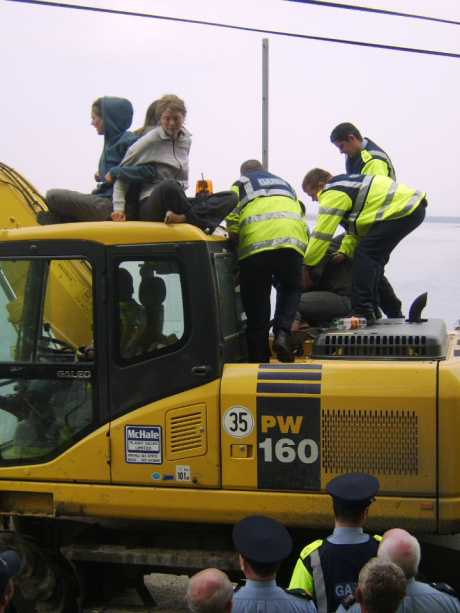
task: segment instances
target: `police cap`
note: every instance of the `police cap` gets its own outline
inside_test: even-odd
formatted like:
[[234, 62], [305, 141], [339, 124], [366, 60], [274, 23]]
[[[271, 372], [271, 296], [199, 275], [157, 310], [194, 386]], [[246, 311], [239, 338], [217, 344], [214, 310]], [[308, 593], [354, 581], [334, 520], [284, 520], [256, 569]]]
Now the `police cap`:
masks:
[[371, 503], [378, 492], [379, 488], [379, 482], [377, 478], [371, 475], [364, 473], [349, 473], [335, 477], [325, 486], [329, 494], [339, 503], [345, 506], [354, 507], [362, 507], [367, 506]]
[[20, 572], [21, 568], [21, 561], [16, 551], [11, 550], [7, 550], [0, 554], [0, 599], [3, 595], [6, 587], [10, 579], [14, 577]]
[[233, 541], [235, 549], [244, 557], [252, 561], [264, 564], [274, 564], [280, 562], [288, 557], [292, 549], [292, 540], [290, 535], [286, 528], [278, 521], [265, 516], [250, 516], [242, 520], [233, 527]]

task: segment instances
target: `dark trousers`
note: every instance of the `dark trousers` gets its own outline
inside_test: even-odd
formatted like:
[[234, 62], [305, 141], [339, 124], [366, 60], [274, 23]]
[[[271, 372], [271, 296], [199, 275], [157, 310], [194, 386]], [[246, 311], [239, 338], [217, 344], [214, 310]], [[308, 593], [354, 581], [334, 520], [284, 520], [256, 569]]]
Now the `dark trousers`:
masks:
[[71, 190], [59, 189], [52, 189], [47, 192], [46, 197], [46, 202], [49, 209], [55, 218], [54, 223], [67, 222], [92, 221], [103, 221], [110, 220], [112, 209], [112, 199], [109, 197], [103, 197], [96, 194], [85, 194]]
[[155, 186], [149, 197], [144, 199], [140, 202], [139, 217], [140, 221], [148, 221], [163, 222], [167, 211], [170, 210], [178, 214], [186, 214], [190, 210], [191, 206], [183, 190], [176, 181], [167, 179], [162, 181]]
[[275, 321], [275, 328], [290, 333], [291, 327], [294, 320], [301, 293], [303, 257], [292, 248], [285, 248], [257, 253], [240, 261], [240, 280], [241, 296], [247, 319], [247, 334], [249, 361], [255, 363], [268, 362], [270, 358], [270, 352], [268, 339], [269, 335], [271, 304], [270, 297], [273, 277], [277, 279], [277, 307]]
[[193, 198], [187, 198], [182, 188], [176, 181], [167, 179], [156, 185], [149, 198], [144, 199], [140, 204], [139, 213], [140, 219], [144, 221], [164, 221], [168, 209], [175, 213], [185, 215], [186, 222], [211, 233], [231, 211], [236, 205], [238, 201], [237, 195], [231, 191], [218, 192], [213, 194], [203, 195]]
[[373, 319], [378, 305], [382, 278], [384, 273], [384, 268], [388, 261], [391, 253], [401, 240], [422, 223], [425, 217], [426, 207], [426, 199], [409, 215], [402, 218], [378, 222], [373, 225], [366, 236], [361, 238], [354, 255], [352, 277], [352, 290], [351, 301], [353, 314]]

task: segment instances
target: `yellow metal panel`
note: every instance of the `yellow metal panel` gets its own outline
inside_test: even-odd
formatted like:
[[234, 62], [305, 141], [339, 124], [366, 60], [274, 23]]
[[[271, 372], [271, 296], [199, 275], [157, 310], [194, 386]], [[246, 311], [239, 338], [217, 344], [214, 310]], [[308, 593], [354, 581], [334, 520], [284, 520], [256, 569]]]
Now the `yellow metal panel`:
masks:
[[167, 460], [172, 461], [196, 456], [205, 455], [207, 448], [206, 405], [201, 404], [199, 405], [192, 405], [170, 410], [166, 414], [166, 431], [165, 435], [166, 453]]
[[108, 245], [120, 244], [124, 245], [133, 244], [172, 243], [196, 241], [207, 242], [225, 242], [225, 238], [221, 236], [210, 236], [194, 226], [187, 224], [167, 224], [155, 222], [100, 222], [96, 223], [88, 222], [28, 227], [11, 230], [0, 230], [0, 240], [5, 241], [11, 240], [18, 241], [25, 240], [29, 241], [46, 240], [86, 240]]
[[[460, 431], [460, 359], [453, 359], [448, 361], [441, 362], [439, 366], [439, 493], [441, 498], [446, 497], [460, 496], [460, 455], [459, 451]], [[444, 519], [441, 514], [440, 521]], [[460, 351], [460, 343], [458, 346]]]
[[[1, 203], [0, 212], [0, 228], [15, 228], [32, 225], [36, 225], [36, 213], [42, 210], [46, 210], [43, 198], [37, 193], [36, 189], [32, 186], [14, 170], [1, 163], [0, 168], [0, 199]], [[30, 203], [27, 202], [26, 196]]]
[[107, 460], [108, 426], [105, 425], [94, 432], [90, 434], [54, 459], [41, 464], [14, 466], [0, 466], [0, 491], [2, 488], [2, 479], [14, 480], [63, 481], [109, 482], [109, 465]]
[[460, 532], [460, 497], [454, 497], [456, 498], [441, 499], [439, 502], [439, 522], [438, 531], [442, 534], [452, 534]]
[[[220, 487], [220, 446], [218, 406], [220, 380], [216, 381], [158, 401], [126, 414], [111, 423], [112, 479], [113, 483], [132, 483], [156, 486], [177, 487], [178, 483], [183, 487]], [[143, 456], [135, 453], [128, 458], [126, 442], [130, 429], [137, 429], [148, 433], [160, 430], [161, 436], [159, 451], [154, 454], [148, 451], [153, 447], [146, 444], [147, 453]]]
[[[221, 432], [222, 456], [222, 484], [224, 488], [257, 489], [257, 433], [256, 390], [257, 372], [258, 366], [254, 364], [231, 364], [224, 367], [221, 390], [221, 414], [222, 428]], [[249, 427], [246, 433], [238, 427], [238, 423], [234, 421], [238, 415], [243, 415], [245, 409], [249, 415]], [[239, 445], [254, 449], [254, 453], [237, 452]], [[235, 432], [231, 432], [235, 424]]]
[[436, 362], [388, 362], [384, 361], [364, 362], [328, 362], [323, 364], [322, 409], [322, 482], [323, 488], [330, 479], [341, 473], [355, 471], [370, 472], [379, 478], [382, 493], [400, 492], [406, 495], [436, 495]]
[[52, 494], [40, 492], [30, 492], [0, 491], [0, 513], [6, 513], [30, 515], [51, 516], [54, 514], [54, 503]]
[[[221, 405], [223, 488], [252, 489], [264, 487], [273, 490], [324, 490], [328, 481], [338, 474], [355, 471], [370, 472], [379, 477], [382, 493], [436, 496], [436, 362], [344, 361], [304, 361], [311, 371], [300, 365], [226, 365], [223, 376]], [[233, 423], [244, 411], [248, 412], [253, 426], [250, 432], [243, 432]], [[254, 446], [255, 452], [247, 457], [234, 451], [237, 443]], [[315, 445], [319, 450], [317, 456], [313, 453]], [[299, 479], [299, 471], [303, 471], [305, 476]], [[279, 478], [272, 477], [277, 470]]]
[[[250, 514], [266, 514], [292, 526], [327, 529], [332, 526], [331, 498], [327, 495], [283, 492], [253, 492], [233, 490], [208, 490], [155, 487], [45, 483], [22, 483], [4, 481], [1, 485], [3, 492], [15, 491], [52, 494], [54, 501], [56, 516], [80, 516], [188, 522], [234, 523]], [[436, 527], [433, 499], [421, 497], [395, 498], [379, 496], [370, 509], [369, 530], [382, 531], [396, 525], [412, 531], [435, 531]], [[460, 501], [456, 501], [458, 510]]]

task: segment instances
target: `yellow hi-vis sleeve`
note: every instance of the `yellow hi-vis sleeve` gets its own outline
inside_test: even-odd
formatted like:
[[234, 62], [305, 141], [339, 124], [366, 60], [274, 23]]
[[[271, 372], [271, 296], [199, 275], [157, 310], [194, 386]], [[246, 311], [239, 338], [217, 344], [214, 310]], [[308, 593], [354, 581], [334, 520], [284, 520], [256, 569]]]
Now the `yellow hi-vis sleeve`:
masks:
[[308, 557], [323, 544], [323, 540], [319, 539], [307, 545], [301, 552], [299, 559], [298, 559], [293, 571], [288, 589], [303, 589], [314, 598], [315, 594], [314, 581], [312, 574], [307, 569], [304, 560]]
[[385, 161], [378, 159], [373, 158], [366, 162], [360, 174], [369, 175], [378, 175], [390, 177], [390, 169], [388, 165]]
[[289, 589], [302, 589], [306, 591], [310, 596], [314, 597], [314, 583], [312, 575], [306, 569], [302, 559], [299, 558], [294, 568], [289, 585]]
[[359, 241], [359, 239], [356, 235], [346, 234], [342, 239], [338, 252], [342, 253], [352, 260], [356, 247]]
[[319, 211], [315, 226], [309, 241], [304, 260], [304, 264], [310, 267], [314, 266], [320, 262], [326, 254], [330, 243], [339, 224], [345, 215], [352, 207], [352, 202], [348, 194], [338, 190], [331, 189], [319, 194]]

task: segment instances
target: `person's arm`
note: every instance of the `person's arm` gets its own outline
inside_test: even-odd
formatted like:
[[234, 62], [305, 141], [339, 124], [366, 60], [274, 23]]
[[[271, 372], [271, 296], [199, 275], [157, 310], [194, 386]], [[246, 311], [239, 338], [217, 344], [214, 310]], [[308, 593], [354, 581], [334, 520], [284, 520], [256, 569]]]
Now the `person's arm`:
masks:
[[112, 221], [126, 221], [125, 210], [125, 205], [126, 195], [128, 184], [120, 180], [116, 180], [114, 185], [113, 194], [113, 206]]
[[345, 193], [341, 191], [332, 189], [320, 194], [319, 201], [320, 206], [316, 224], [309, 241], [304, 260], [304, 264], [309, 267], [313, 267], [321, 261], [326, 254], [335, 232], [344, 215], [352, 208], [352, 202], [349, 196]]
[[158, 178], [158, 174], [155, 163], [147, 163], [146, 164], [142, 164], [130, 166], [124, 166], [122, 165], [116, 166], [110, 169], [110, 174], [113, 180], [119, 179], [128, 183], [140, 184], [141, 183], [154, 183]]
[[191, 137], [188, 135], [184, 135], [185, 142], [184, 143], [183, 148], [185, 152], [185, 163], [182, 164], [178, 180], [182, 187], [185, 192], [189, 186], [189, 165], [188, 160], [191, 147]]
[[[339, 249], [337, 252], [337, 256], [341, 255], [347, 258], [352, 259], [358, 243], [360, 239], [356, 235], [346, 234], [343, 238]], [[336, 260], [336, 263], [340, 263], [344, 259], [339, 259], [341, 260]]]
[[365, 164], [360, 174], [369, 175], [377, 175], [386, 176], [390, 177], [391, 173], [388, 165], [385, 161], [380, 159], [372, 158]]
[[307, 569], [305, 565], [303, 560], [299, 557], [293, 571], [289, 585], [289, 589], [302, 589], [306, 591], [310, 596], [314, 597], [315, 593], [313, 576]]
[[153, 145], [160, 140], [160, 128], [158, 127], [150, 131], [146, 134], [141, 137], [134, 143], [130, 146], [125, 155], [121, 163], [122, 166], [130, 166], [135, 165], [142, 153], [147, 149]]

